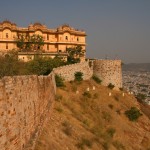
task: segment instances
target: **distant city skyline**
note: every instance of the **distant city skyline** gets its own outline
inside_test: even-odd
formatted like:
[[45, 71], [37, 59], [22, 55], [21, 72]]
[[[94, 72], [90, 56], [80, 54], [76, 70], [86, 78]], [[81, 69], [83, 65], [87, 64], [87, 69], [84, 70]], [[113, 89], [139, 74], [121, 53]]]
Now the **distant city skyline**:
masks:
[[55, 28], [61, 25], [66, 23], [73, 27], [85, 30], [87, 34], [87, 49], [87, 58], [93, 58], [104, 59], [107, 55], [108, 59], [121, 59], [125, 63], [150, 63], [150, 0], [128, 0], [124, 1], [116, 0], [108, 0], [104, 1], [100, 0], [79, 0], [74, 1], [72, 0], [62, 0], [64, 1], [57, 0], [53, 1], [45, 0], [28, 0], [24, 1], [16, 0], [10, 1], [6, 0], [2, 0], [0, 7], [0, 22], [5, 20], [9, 20], [15, 23], [21, 27], [27, 27], [30, 23], [39, 22], [46, 25], [49, 28]]

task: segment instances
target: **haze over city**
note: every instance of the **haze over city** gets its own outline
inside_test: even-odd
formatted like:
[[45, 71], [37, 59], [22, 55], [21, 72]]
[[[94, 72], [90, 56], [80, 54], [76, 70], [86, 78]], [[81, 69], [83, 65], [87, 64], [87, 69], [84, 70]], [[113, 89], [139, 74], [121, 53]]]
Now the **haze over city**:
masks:
[[110, 59], [122, 59], [126, 63], [150, 63], [150, 58], [149, 60], [150, 52], [150, 29], [149, 31], [150, 23], [150, 1], [146, 0], [128, 0], [124, 1], [116, 0], [106, 0], [108, 1], [96, 0], [91, 1], [89, 0], [76, 1], [70, 0], [62, 0], [64, 1], [57, 0], [53, 1], [43, 0], [30, 0], [22, 1], [16, 0], [10, 1], [1, 1], [0, 10], [0, 22], [7, 19], [15, 23], [21, 27], [27, 27], [30, 23], [39, 22], [46, 25], [49, 28], [56, 28], [60, 25], [64, 24], [68, 24], [73, 27], [85, 30], [87, 34], [87, 49], [87, 58], [97, 58], [101, 59], [106, 58], [106, 56]]

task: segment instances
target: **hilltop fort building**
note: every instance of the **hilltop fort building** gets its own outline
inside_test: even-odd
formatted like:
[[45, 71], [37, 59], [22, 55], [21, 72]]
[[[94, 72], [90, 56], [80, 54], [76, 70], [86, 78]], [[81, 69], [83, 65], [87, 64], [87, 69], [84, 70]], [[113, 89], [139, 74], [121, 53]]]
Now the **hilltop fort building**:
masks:
[[[54, 29], [50, 29], [48, 28], [44, 25], [40, 23], [38, 23], [30, 24], [27, 28], [19, 27], [16, 24], [9, 21], [4, 21], [0, 23], [0, 50], [5, 52], [9, 50], [16, 49], [17, 49], [16, 39], [21, 35], [27, 36], [31, 36], [35, 34], [37, 35], [41, 35], [42, 36], [44, 40], [44, 44], [42, 48], [42, 51], [44, 55], [54, 57], [57, 55], [61, 56], [65, 56], [67, 55], [66, 50], [68, 48], [77, 46], [81, 46], [83, 50], [85, 50], [86, 42], [85, 37], [86, 39], [86, 35], [85, 31], [80, 31], [82, 30], [75, 29], [66, 24], [58, 27], [59, 28]], [[20, 53], [19, 54], [19, 58], [25, 61], [29, 57], [25, 56], [28, 55], [24, 52]], [[31, 52], [30, 55], [31, 56], [35, 53]]]
[[[36, 141], [47, 121], [51, 116], [51, 111], [53, 111], [53, 106], [55, 101], [56, 87], [55, 79], [55, 75], [61, 75], [65, 81], [70, 81], [74, 80], [74, 74], [77, 72], [83, 72], [83, 80], [87, 80], [91, 79], [93, 75], [99, 77], [102, 81], [102, 85], [108, 86], [111, 82], [115, 87], [120, 88], [122, 87], [122, 71], [121, 60], [92, 60], [91, 62], [86, 61], [70, 65], [54, 68], [52, 72], [47, 76], [39, 76], [35, 75], [21, 76], [5, 77], [0, 80], [0, 143], [0, 150], [25, 150], [32, 142], [32, 150], [34, 149], [34, 145]], [[56, 29], [49, 29], [45, 26], [39, 23], [31, 24], [26, 28], [22, 28], [15, 26], [17, 25], [8, 21], [3, 21], [5, 22], [0, 23], [0, 50], [7, 52], [8, 50], [17, 49], [15, 38], [20, 35], [18, 34], [31, 35], [38, 34], [44, 36], [44, 44], [43, 48], [44, 52], [42, 54], [46, 54], [54, 57], [57, 55], [67, 55], [66, 48], [73, 47], [79, 45], [84, 49], [86, 45], [85, 39], [86, 35], [84, 31], [79, 31], [74, 29], [67, 25], [60, 26]], [[32, 53], [28, 52], [20, 54], [18, 52], [20, 59], [24, 60], [28, 58], [26, 54], [34, 55], [34, 50]]]

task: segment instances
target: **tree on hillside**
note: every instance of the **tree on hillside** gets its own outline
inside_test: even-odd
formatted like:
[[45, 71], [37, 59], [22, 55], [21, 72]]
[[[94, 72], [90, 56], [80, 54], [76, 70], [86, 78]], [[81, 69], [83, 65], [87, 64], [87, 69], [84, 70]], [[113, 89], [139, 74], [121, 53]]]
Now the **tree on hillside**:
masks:
[[138, 101], [143, 103], [146, 98], [146, 95], [141, 93], [138, 93], [136, 97]]
[[53, 69], [54, 68], [58, 68], [56, 67], [62, 66], [66, 64], [66, 62], [65, 62], [60, 58], [55, 58], [51, 59], [53, 58], [48, 58], [36, 57], [35, 59], [30, 61], [26, 63], [27, 70], [28, 70], [30, 74], [44, 75], [48, 75]]
[[40, 47], [44, 45], [44, 41], [42, 36], [41, 35], [37, 35], [36, 34], [32, 35], [29, 39], [29, 43], [33, 44], [32, 45], [32, 49], [38, 51], [36, 50], [40, 50], [42, 48]]
[[25, 37], [22, 33], [21, 35], [18, 35], [20, 36], [16, 39], [17, 47], [21, 50], [23, 50], [25, 47], [26, 38]]
[[68, 58], [67, 59], [68, 63], [72, 63], [71, 64], [80, 62], [82, 56], [83, 57], [84, 57], [85, 49], [84, 51], [80, 45], [79, 45], [75, 47], [67, 48], [66, 50], [68, 53]]
[[16, 51], [12, 50], [13, 51], [9, 51], [5, 56], [0, 56], [0, 78], [4, 77], [5, 76], [12, 76], [20, 74], [20, 75], [25, 74], [26, 74], [26, 71], [24, 67], [25, 67], [25, 63], [23, 62], [21, 62], [18, 60], [17, 53]]
[[17, 48], [18, 46], [19, 50], [24, 51], [37, 51], [41, 50], [43, 45], [44, 45], [44, 40], [42, 36], [41, 35], [37, 35], [35, 34], [31, 36], [22, 34], [21, 33], [18, 37], [17, 39], [16, 37]]

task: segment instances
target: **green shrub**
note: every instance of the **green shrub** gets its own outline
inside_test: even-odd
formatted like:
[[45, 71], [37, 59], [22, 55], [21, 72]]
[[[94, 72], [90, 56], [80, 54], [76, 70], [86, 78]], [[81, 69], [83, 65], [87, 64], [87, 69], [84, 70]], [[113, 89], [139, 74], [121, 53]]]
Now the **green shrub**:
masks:
[[94, 93], [93, 98], [94, 99], [95, 99], [99, 98], [99, 94], [98, 93]]
[[84, 121], [83, 119], [83, 124], [88, 127], [90, 126], [90, 124], [88, 120], [86, 118]]
[[65, 85], [64, 84], [64, 80], [61, 76], [57, 75], [55, 75], [56, 86], [59, 87], [64, 87]]
[[111, 83], [109, 83], [108, 87], [109, 89], [113, 89], [115, 86]]
[[102, 113], [102, 118], [109, 122], [110, 122], [112, 118], [110, 114], [108, 112], [104, 111]]
[[91, 94], [87, 91], [86, 90], [83, 94], [83, 96], [88, 97], [86, 98], [91, 98]]
[[119, 101], [119, 97], [118, 96], [114, 96], [114, 99], [117, 101]]
[[79, 143], [77, 143], [76, 147], [77, 145], [78, 149], [84, 149], [84, 146], [86, 146], [90, 148], [92, 147], [92, 142], [88, 139], [84, 138], [83, 137]]
[[71, 124], [67, 121], [64, 121], [62, 124], [64, 128], [63, 130], [66, 135], [71, 136], [73, 131], [72, 128]]
[[108, 129], [107, 130], [107, 134], [111, 137], [113, 137], [116, 131], [114, 128], [110, 128]]
[[55, 99], [57, 101], [61, 101], [62, 99], [62, 95], [60, 95], [56, 94]]
[[115, 141], [112, 143], [114, 147], [118, 150], [125, 150], [125, 146], [120, 142], [119, 141]]
[[74, 85], [71, 87], [73, 92], [76, 92], [77, 91], [77, 87], [78, 86]]
[[104, 150], [109, 150], [109, 146], [110, 147], [108, 142], [104, 142], [103, 145]]
[[73, 75], [75, 76], [75, 81], [79, 81], [79, 82], [83, 80], [83, 73], [81, 72], [77, 72]]
[[95, 126], [91, 129], [91, 131], [92, 133], [99, 138], [103, 136], [103, 127], [99, 125]]
[[59, 113], [62, 113], [63, 112], [63, 108], [62, 110], [61, 106], [59, 106], [55, 108]]
[[128, 117], [130, 121], [137, 121], [138, 118], [142, 115], [139, 110], [135, 107], [131, 107], [131, 109], [126, 111], [125, 110], [125, 115]]
[[40, 57], [35, 57], [34, 60], [33, 60], [26, 62], [26, 68], [27, 68], [29, 73], [31, 74], [44, 75], [48, 75], [53, 69], [54, 68], [64, 65], [65, 65], [65, 61], [64, 63], [60, 58], [53, 58], [55, 59], [49, 58], [43, 58], [39, 56]]
[[141, 93], [138, 93], [136, 97], [139, 102], [144, 102], [145, 98], [146, 100], [146, 95]]
[[102, 80], [97, 77], [98, 76], [93, 75], [92, 78], [96, 83], [101, 84]]

